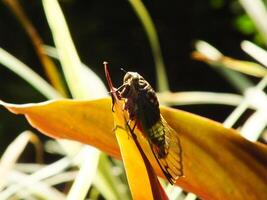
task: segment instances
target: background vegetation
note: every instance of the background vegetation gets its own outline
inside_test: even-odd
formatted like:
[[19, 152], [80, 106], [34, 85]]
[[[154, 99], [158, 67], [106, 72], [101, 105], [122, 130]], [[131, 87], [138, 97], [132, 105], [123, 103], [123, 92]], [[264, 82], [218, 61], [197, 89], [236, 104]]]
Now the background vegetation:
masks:
[[[257, 28], [257, 24], [246, 13], [239, 1], [234, 0], [178, 1], [144, 1], [143, 2], [154, 23], [158, 36], [168, 80], [171, 91], [179, 92], [186, 91], [205, 91], [243, 94], [238, 86], [228, 81], [220, 70], [210, 67], [204, 62], [199, 62], [192, 58], [192, 53], [195, 49], [195, 41], [200, 39], [208, 42], [227, 55], [242, 60], [254, 61], [240, 48], [240, 43], [245, 39], [264, 47], [266, 43], [263, 32]], [[65, 16], [75, 46], [82, 62], [88, 66], [105, 82], [103, 64], [104, 59], [110, 62], [110, 69], [115, 85], [120, 85], [124, 74], [120, 71], [121, 66], [128, 71], [135, 71], [141, 74], [150, 82], [153, 87], [157, 89], [157, 82], [155, 66], [155, 58], [149, 40], [142, 24], [129, 1], [90, 0], [86, 1], [64, 0], [59, 2]], [[29, 66], [36, 72], [46, 79], [47, 77], [30, 39], [13, 11], [4, 0], [0, 2], [0, 47], [4, 49]], [[4, 67], [0, 67], [0, 88], [1, 92], [0, 99], [8, 102], [17, 103], [39, 102], [46, 100], [44, 96], [22, 79]], [[30, 127], [24, 118], [13, 115], [0, 108], [0, 150], [1, 154], [20, 132], [28, 129], [38, 132]], [[53, 40], [41, 1], [31, 1], [23, 0], [19, 3], [43, 40], [44, 44], [54, 46]], [[234, 107], [227, 105], [201, 105], [176, 105], [177, 108], [189, 111], [222, 122], [228, 117]], [[20, 162], [35, 162], [35, 153], [30, 147], [25, 149]], [[46, 152], [43, 157], [46, 164], [58, 159], [59, 155]], [[233, 127], [238, 128], [251, 114], [253, 110], [247, 110]], [[245, 74], [246, 82], [250, 84], [257, 83], [259, 79]], [[38, 135], [42, 141], [50, 140], [42, 135]], [[112, 160], [112, 164], [117, 165], [117, 161]], [[266, 142], [263, 136], [260, 141]], [[59, 62], [55, 59], [55, 63], [59, 66]], [[121, 179], [125, 181], [123, 174]], [[98, 198], [104, 198], [100, 194]]]

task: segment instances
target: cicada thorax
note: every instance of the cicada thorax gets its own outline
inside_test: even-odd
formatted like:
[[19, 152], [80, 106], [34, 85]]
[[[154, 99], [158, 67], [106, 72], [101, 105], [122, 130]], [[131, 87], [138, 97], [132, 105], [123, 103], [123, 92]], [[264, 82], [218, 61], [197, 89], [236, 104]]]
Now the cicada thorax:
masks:
[[167, 145], [165, 141], [165, 132], [164, 127], [161, 122], [161, 119], [159, 107], [159, 103], [155, 92], [148, 82], [141, 76], [137, 73], [133, 72], [127, 72], [124, 78], [123, 88], [120, 93], [122, 98], [126, 99], [124, 109], [128, 111], [130, 119], [137, 122], [137, 126], [143, 131], [145, 135], [158, 149], [159, 157], [163, 157], [166, 156], [166, 151]]

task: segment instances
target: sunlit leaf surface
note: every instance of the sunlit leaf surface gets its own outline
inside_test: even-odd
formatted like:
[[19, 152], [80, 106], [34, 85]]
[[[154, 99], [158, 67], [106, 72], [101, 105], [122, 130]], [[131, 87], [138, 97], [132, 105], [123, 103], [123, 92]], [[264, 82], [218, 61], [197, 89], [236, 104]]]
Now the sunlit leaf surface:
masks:
[[[231, 129], [227, 129], [218, 123], [212, 121], [189, 113], [174, 109], [162, 107], [161, 112], [163, 116], [166, 120], [180, 135], [183, 151], [183, 159], [185, 177], [178, 179], [176, 184], [204, 199], [267, 199], [267, 147], [258, 143], [253, 143], [243, 138], [235, 131]], [[73, 139], [88, 144], [92, 145], [119, 159], [121, 154], [113, 131], [114, 125], [112, 116], [110, 99], [101, 99], [92, 101], [62, 100], [53, 101], [37, 104], [32, 104], [18, 105], [1, 103], [11, 111], [18, 114], [25, 114], [30, 123], [42, 132], [52, 137]], [[163, 177], [162, 173], [151, 155], [150, 159], [158, 175]], [[142, 160], [137, 159], [135, 162], [136, 166], [144, 164]], [[149, 146], [143, 145], [144, 151], [149, 151]]]

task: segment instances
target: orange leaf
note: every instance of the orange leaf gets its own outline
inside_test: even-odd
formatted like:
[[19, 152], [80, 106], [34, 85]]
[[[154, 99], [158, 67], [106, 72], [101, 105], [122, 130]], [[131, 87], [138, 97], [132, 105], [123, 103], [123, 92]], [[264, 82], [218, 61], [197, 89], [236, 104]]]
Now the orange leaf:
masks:
[[133, 199], [167, 199], [166, 194], [164, 197], [164, 190], [162, 189], [152, 168], [149, 168], [150, 164], [147, 160], [144, 164], [143, 159], [147, 159], [140, 153], [138, 148], [137, 148], [136, 144], [133, 140], [128, 137], [130, 137], [124, 129], [118, 128], [116, 132], [117, 141], [118, 141], [120, 149], [127, 176], [128, 181], [132, 195]]
[[[265, 145], [251, 142], [241, 137], [235, 130], [225, 128], [220, 124], [202, 117], [178, 110], [165, 107], [161, 107], [161, 113], [168, 123], [180, 136], [183, 152], [183, 160], [185, 177], [178, 180], [176, 184], [204, 199], [267, 199], [267, 149]], [[11, 111], [17, 114], [24, 114], [33, 126], [51, 137], [64, 138], [75, 140], [92, 145], [118, 158], [120, 157], [120, 151], [113, 130], [113, 122], [110, 99], [102, 99], [91, 101], [63, 100], [49, 101], [44, 103], [19, 105], [0, 103]], [[156, 171], [157, 175], [164, 177], [156, 162], [153, 161], [153, 156], [147, 158], [151, 161], [153, 167]], [[140, 142], [144, 151], [150, 151], [149, 146], [144, 142]], [[143, 164], [142, 160], [136, 159], [135, 163], [138, 169]]]
[[84, 101], [64, 99], [60, 100], [52, 100], [36, 104], [26, 104], [22, 105], [8, 104], [0, 101], [0, 103], [12, 112], [16, 114], [24, 114], [31, 125], [43, 133], [51, 137], [74, 140], [97, 147], [102, 150], [115, 157], [120, 159], [120, 154], [115, 136], [113, 132], [113, 118], [112, 116], [110, 99], [102, 99], [94, 101]]

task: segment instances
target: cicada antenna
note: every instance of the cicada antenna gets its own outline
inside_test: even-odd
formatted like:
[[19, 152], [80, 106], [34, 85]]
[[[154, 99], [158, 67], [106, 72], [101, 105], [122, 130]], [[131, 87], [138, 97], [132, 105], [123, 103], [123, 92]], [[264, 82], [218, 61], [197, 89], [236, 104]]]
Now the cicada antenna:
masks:
[[126, 73], [128, 72], [123, 68], [120, 68], [120, 70]]

